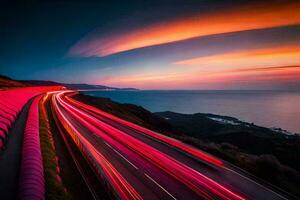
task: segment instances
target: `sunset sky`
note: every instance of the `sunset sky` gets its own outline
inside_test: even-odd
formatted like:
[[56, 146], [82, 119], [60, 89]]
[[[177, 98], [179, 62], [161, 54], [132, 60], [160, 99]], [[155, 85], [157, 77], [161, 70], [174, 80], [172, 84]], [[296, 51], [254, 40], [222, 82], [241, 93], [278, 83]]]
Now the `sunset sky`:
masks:
[[106, 85], [118, 87], [134, 87], [142, 89], [279, 89], [283, 90], [300, 89], [300, 1], [249, 1], [245, 0], [235, 1], [217, 1], [207, 0], [184, 1], [174, 0], [172, 1], [134, 1], [130, 3], [121, 1], [110, 1], [98, 3], [94, 1], [84, 3], [80, 2], [57, 1], [50, 3], [41, 3], [37, 2], [13, 4], [6, 2], [0, 9], [0, 73], [16, 79], [38, 79], [77, 83], [86, 83]]

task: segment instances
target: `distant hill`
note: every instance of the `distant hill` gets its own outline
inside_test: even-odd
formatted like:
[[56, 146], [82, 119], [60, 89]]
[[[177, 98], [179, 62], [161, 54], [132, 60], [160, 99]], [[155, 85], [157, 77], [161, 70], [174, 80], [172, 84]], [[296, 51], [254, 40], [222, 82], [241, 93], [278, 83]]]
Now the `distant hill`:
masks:
[[0, 75], [0, 88], [9, 88], [16, 87], [35, 86], [49, 86], [58, 85], [63, 86], [69, 89], [86, 90], [138, 90], [134, 88], [118, 88], [101, 85], [93, 85], [81, 83], [76, 84], [62, 83], [52, 81], [36, 80], [14, 80], [6, 76], [2, 75]]
[[26, 83], [27, 84], [43, 86], [58, 85], [64, 86], [68, 88], [69, 89], [114, 89], [114, 88], [101, 85], [97, 85], [81, 84], [75, 84], [61, 83], [52, 81], [34, 80], [21, 80], [22, 83]]
[[108, 89], [117, 90], [138, 90], [134, 88], [118, 88], [101, 85], [95, 85], [80, 83], [76, 84], [62, 83], [52, 81], [34, 80], [23, 80], [20, 82], [33, 85], [45, 86], [56, 85], [60, 85], [65, 87], [69, 89], [86, 90], [90, 90], [105, 89], [110, 90]]
[[19, 81], [13, 80], [10, 78], [6, 76], [2, 75], [0, 75], [0, 88], [4, 89], [6, 88], [21, 87], [28, 86], [28, 84], [24, 83]]

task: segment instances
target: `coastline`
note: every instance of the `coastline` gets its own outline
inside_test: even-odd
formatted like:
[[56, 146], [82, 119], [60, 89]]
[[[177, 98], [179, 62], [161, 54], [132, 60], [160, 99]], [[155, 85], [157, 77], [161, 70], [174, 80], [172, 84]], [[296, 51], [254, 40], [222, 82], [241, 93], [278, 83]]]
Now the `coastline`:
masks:
[[242, 121], [236, 118], [211, 114], [195, 113], [197, 114], [183, 114], [171, 112], [167, 112], [153, 113], [140, 106], [126, 103], [119, 103], [106, 98], [91, 96], [80, 93], [72, 97], [72, 98], [95, 107], [120, 118], [137, 124], [149, 129], [166, 135], [203, 150], [224, 160], [271, 184], [283, 189], [299, 197], [300, 193], [297, 189], [300, 182], [300, 135], [296, 134], [291, 135], [276, 131], [250, 123]]
[[[113, 90], [108, 91], [100, 90], [95, 91], [91, 90], [82, 92], [82, 93], [94, 96], [98, 96], [111, 99], [114, 101], [121, 103], [139, 105], [152, 112], [164, 112], [169, 111], [184, 114], [209, 113], [219, 116], [231, 116], [243, 122], [253, 123], [258, 126], [265, 127], [272, 129], [275, 131], [290, 134], [300, 134], [300, 125], [297, 119], [300, 114], [300, 109], [297, 107], [300, 100], [300, 91], [288, 91], [242, 90], [231, 90], [229, 91], [219, 90], [140, 90], [136, 91], [124, 90], [119, 91]], [[287, 100], [290, 104], [286, 104]], [[288, 100], [293, 99], [293, 101]]]

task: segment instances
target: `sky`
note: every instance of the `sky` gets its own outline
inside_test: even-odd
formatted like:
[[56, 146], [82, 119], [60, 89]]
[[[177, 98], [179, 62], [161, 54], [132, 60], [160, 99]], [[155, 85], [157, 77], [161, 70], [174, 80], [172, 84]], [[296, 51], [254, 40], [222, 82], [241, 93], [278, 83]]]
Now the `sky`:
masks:
[[269, 1], [239, 0], [224, 1], [216, 0], [129, 1], [70, 1], [54, 0], [52, 1], [3, 1], [0, 7], [0, 74], [6, 75], [16, 79], [26, 79], [49, 80], [61, 82], [97, 84], [118, 87], [132, 87], [143, 89], [248, 89], [300, 90], [300, 1], [276, 0]]

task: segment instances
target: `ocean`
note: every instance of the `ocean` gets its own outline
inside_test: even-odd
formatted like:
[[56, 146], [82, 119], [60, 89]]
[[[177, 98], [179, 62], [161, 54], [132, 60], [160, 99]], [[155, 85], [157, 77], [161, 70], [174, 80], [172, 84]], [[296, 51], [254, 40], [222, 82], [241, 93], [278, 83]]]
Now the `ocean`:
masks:
[[138, 91], [87, 91], [83, 93], [87, 94], [97, 96], [110, 98], [116, 102], [125, 103], [129, 103], [139, 105], [153, 112], [168, 111], [191, 114], [194, 113], [210, 113], [235, 117], [243, 121], [249, 122], [253, 122], [254, 124], [271, 128], [274, 127], [283, 129], [293, 133], [300, 133], [300, 91], [267, 91], [253, 90], [249, 91], [239, 90], [230, 91], [218, 90], [162, 90], [140, 90]]

